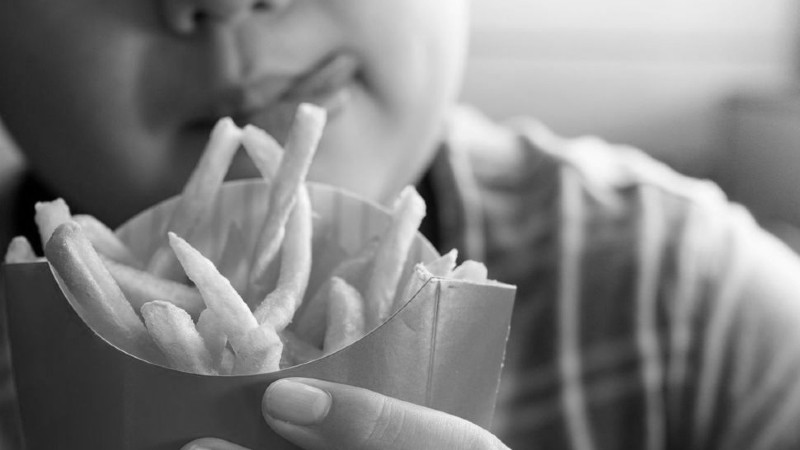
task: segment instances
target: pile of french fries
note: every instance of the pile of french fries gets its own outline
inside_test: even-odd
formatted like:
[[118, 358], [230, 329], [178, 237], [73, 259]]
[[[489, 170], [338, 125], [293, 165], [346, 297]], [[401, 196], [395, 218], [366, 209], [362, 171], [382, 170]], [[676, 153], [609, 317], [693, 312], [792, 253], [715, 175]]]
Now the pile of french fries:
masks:
[[[314, 215], [305, 179], [325, 125], [325, 110], [305, 103], [299, 107], [284, 149], [264, 131], [249, 125], [240, 129], [229, 118], [221, 119], [212, 131], [209, 142], [170, 216], [166, 236], [154, 236], [159, 245], [148, 261], [140, 260], [113, 231], [91, 215], [72, 215], [67, 204], [61, 199], [36, 204], [35, 216], [46, 258], [71, 294], [79, 314], [101, 336], [124, 351], [139, 358], [186, 372], [210, 375], [241, 375], [271, 372], [319, 358], [349, 345], [385, 321], [433, 277], [468, 279], [479, 283], [488, 279], [485, 265], [469, 260], [457, 266], [455, 249], [432, 261], [416, 264], [414, 274], [401, 286], [410, 248], [425, 213], [425, 203], [412, 187], [405, 188], [393, 206], [391, 222], [381, 235], [370, 238], [359, 251], [342, 259], [313, 292], [307, 292], [312, 264], [312, 247]], [[221, 256], [215, 264], [189, 243], [217, 195], [234, 155], [242, 146], [270, 185], [267, 211], [256, 242], [247, 242], [234, 225], [227, 231]], [[5, 257], [7, 263], [23, 263], [41, 260], [24, 237], [13, 238]]]

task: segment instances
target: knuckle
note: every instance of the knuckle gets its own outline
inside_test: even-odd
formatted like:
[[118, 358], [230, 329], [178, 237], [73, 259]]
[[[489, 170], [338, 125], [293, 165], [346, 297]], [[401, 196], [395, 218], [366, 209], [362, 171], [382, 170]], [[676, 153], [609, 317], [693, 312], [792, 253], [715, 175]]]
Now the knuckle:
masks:
[[467, 450], [507, 450], [508, 448], [493, 434], [481, 428], [480, 431], [476, 433], [471, 433], [463, 448]]
[[401, 438], [405, 424], [405, 415], [402, 408], [397, 408], [393, 399], [386, 397], [380, 397], [377, 401], [376, 410], [371, 420], [364, 424], [355, 437], [355, 442], [352, 443], [354, 450], [368, 450], [372, 449], [385, 448], [387, 444], [395, 442]]

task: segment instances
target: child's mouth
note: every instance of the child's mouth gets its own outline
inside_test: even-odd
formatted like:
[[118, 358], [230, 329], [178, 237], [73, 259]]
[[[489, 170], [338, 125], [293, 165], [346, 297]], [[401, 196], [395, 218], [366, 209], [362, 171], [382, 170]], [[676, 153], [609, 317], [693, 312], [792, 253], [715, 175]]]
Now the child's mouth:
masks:
[[287, 91], [282, 94], [278, 101], [280, 103], [296, 105], [302, 102], [314, 103], [327, 109], [329, 118], [339, 113], [346, 103], [351, 93], [351, 86], [358, 76], [358, 64], [356, 58], [349, 54], [340, 53], [332, 56], [310, 71], [298, 78]]
[[361, 81], [361, 76], [357, 59], [352, 55], [344, 53], [337, 53], [325, 59], [315, 66], [291, 80], [282, 90], [270, 99], [262, 100], [265, 89], [245, 86], [237, 89], [215, 108], [212, 113], [187, 123], [187, 130], [208, 133], [220, 117], [229, 116], [240, 126], [251, 124], [261, 127], [279, 138], [290, 124], [299, 103], [312, 103], [327, 109], [329, 123], [341, 114], [350, 102], [354, 91]]

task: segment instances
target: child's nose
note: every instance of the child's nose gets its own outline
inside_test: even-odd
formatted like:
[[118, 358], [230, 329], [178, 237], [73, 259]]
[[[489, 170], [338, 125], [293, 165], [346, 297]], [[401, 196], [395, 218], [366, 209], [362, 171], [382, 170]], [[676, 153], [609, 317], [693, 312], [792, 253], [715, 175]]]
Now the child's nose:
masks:
[[168, 27], [173, 31], [180, 34], [189, 34], [209, 23], [234, 23], [246, 18], [255, 13], [274, 13], [286, 7], [292, 0], [161, 0], [163, 16]]

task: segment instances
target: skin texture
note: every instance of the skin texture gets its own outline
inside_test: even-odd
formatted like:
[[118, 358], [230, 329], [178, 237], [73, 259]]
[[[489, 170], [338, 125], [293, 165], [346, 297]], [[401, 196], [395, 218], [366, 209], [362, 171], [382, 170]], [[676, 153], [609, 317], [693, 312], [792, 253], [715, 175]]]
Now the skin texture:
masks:
[[[407, 184], [414, 182], [431, 158], [444, 116], [458, 92], [466, 42], [467, 6], [466, 0], [271, 0], [73, 0], [68, 2], [0, 0], [0, 115], [40, 179], [78, 209], [90, 212], [113, 226], [155, 202], [179, 192], [219, 116], [232, 114], [240, 126], [251, 121], [283, 140], [297, 101], [319, 98], [299, 95], [279, 99], [305, 74], [338, 56], [349, 69], [343, 88], [320, 100], [331, 106], [329, 124], [309, 178], [349, 188], [369, 198], [387, 203]], [[251, 163], [240, 153], [231, 170], [230, 177], [258, 176]]]
[[[38, 178], [77, 210], [89, 212], [113, 228], [137, 212], [180, 191], [193, 168], [218, 117], [232, 115], [240, 127], [249, 122], [265, 129], [283, 142], [298, 101], [311, 101], [329, 107], [328, 125], [308, 178], [343, 187], [388, 205], [405, 185], [416, 182], [433, 156], [447, 112], [458, 94], [466, 45], [468, 0], [68, 0], [0, 0], [0, 115]], [[346, 449], [371, 431], [375, 410], [389, 399], [370, 392], [332, 384], [318, 385], [338, 402], [322, 422], [307, 430], [294, 428], [266, 413], [267, 423], [300, 444], [319, 449], [322, 441]], [[481, 448], [501, 448], [487, 432], [447, 415], [392, 401], [394, 415], [385, 415], [387, 430], [409, 437], [395, 441], [404, 448], [419, 448], [421, 442]], [[241, 151], [231, 167], [230, 178], [257, 177], [258, 173]], [[237, 448], [216, 440], [206, 440], [186, 448]], [[374, 435], [367, 448], [380, 448], [390, 436]], [[339, 75], [318, 80], [323, 65]], [[351, 425], [352, 433], [333, 433], [339, 423]], [[415, 425], [409, 429], [392, 428], [390, 423]]]
[[[509, 450], [498, 439], [487, 431], [465, 420], [437, 411], [386, 397], [364, 389], [318, 380], [299, 378], [291, 378], [278, 381], [269, 386], [262, 399], [262, 413], [266, 421], [275, 432], [302, 448], [310, 450], [340, 449], [385, 450], [460, 449], [471, 450]], [[194, 441], [184, 446], [181, 450], [244, 450], [241, 446], [217, 439], [207, 438]]]

